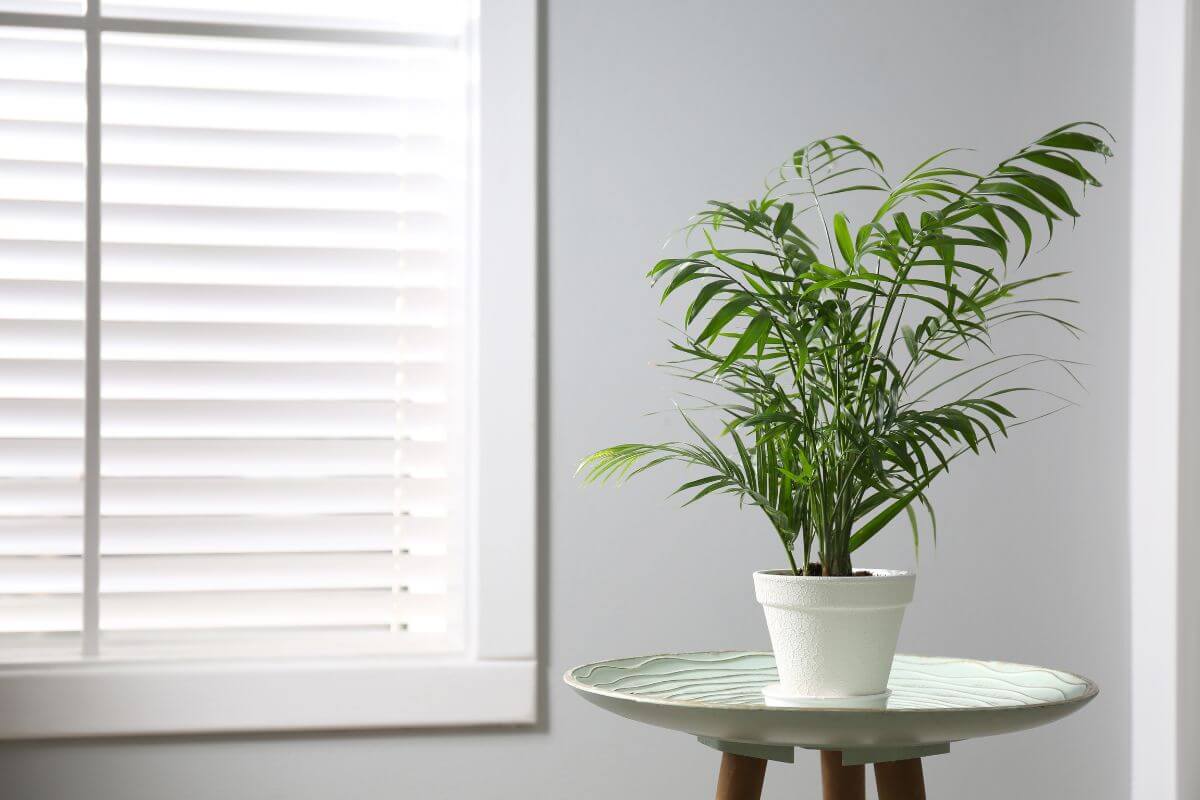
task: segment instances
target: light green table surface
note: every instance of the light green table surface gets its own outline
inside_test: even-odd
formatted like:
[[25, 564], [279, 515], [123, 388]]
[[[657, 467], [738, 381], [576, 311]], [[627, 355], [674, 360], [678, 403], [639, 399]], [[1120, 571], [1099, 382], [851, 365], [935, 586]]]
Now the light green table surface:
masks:
[[1097, 684], [1079, 675], [1043, 667], [971, 659], [897, 655], [892, 665], [887, 703], [876, 707], [848, 707], [827, 702], [807, 707], [768, 706], [762, 694], [763, 687], [778, 680], [771, 653], [731, 651], [711, 651], [615, 659], [576, 667], [565, 673], [564, 681], [588, 700], [609, 711], [646, 724], [690, 733], [718, 750], [780, 761], [792, 761], [795, 747], [843, 751], [844, 763], [864, 763], [904, 759], [947, 752], [951, 742], [1027, 729], [1049, 723], [1078, 710], [1098, 694]]

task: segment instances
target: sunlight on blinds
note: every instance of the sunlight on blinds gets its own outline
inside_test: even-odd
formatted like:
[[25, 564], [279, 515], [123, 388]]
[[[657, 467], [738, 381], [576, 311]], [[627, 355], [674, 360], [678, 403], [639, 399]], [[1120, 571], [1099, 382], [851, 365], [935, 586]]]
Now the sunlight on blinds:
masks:
[[103, 383], [102, 512], [101, 647], [161, 646], [166, 633], [176, 646], [206, 645], [216, 629], [241, 629], [246, 647], [274, 649], [296, 629], [329, 635], [330, 646], [439, 651], [454, 647], [461, 629], [461, 442], [454, 405], [463, 364], [458, 335], [466, 177], [466, 72], [458, 50], [110, 34], [103, 39], [104, 246]]
[[[100, 627], [102, 656], [454, 651], [462, 647], [464, 609], [464, 289], [469, 173], [468, 59], [463, 48], [441, 42], [387, 45], [105, 33], [102, 39], [102, 241]], [[77, 647], [81, 623], [84, 118], [82, 34], [0, 30], [0, 438], [0, 657], [35, 658]], [[185, 19], [268, 19], [272, 24], [331, 23], [367, 18], [423, 32], [462, 35], [466, 21], [463, 7], [355, 1], [338, 4], [338, 20], [323, 16], [330, 3], [128, 1], [106, 6], [107, 13], [154, 15], [156, 8]]]
[[51, 657], [78, 652], [82, 613], [82, 575], [83, 345], [84, 54], [82, 33], [9, 29], [0, 31], [0, 438], [0, 657]]

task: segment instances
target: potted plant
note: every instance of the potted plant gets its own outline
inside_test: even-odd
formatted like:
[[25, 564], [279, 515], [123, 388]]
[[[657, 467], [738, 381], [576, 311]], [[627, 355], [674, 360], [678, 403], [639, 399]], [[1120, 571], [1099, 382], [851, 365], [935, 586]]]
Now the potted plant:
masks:
[[[1071, 374], [1071, 364], [1046, 355], [993, 352], [991, 331], [1009, 323], [1043, 322], [1077, 334], [1055, 307], [1066, 299], [1032, 292], [1065, 272], [1018, 273], [1044, 223], [1047, 242], [1061, 218], [1079, 216], [1071, 190], [1100, 185], [1083, 160], [1111, 155], [1105, 129], [1092, 123], [1074, 123], [1051, 131], [982, 174], [950, 163], [951, 150], [937, 153], [892, 184], [875, 154], [847, 135], [817, 140], [797, 150], [760, 198], [747, 203], [711, 202], [684, 230], [703, 235], [705, 247], [684, 257], [661, 260], [648, 271], [664, 302], [685, 292], [689, 300], [672, 346], [679, 356], [665, 366], [684, 379], [722, 390], [725, 396], [679, 412], [694, 438], [689, 441], [613, 445], [584, 458], [579, 471], [587, 481], [622, 480], [671, 461], [697, 469], [677, 489], [690, 503], [713, 494], [729, 494], [763, 511], [783, 547], [788, 566], [754, 573], [755, 597], [763, 605], [780, 676], [778, 698], [872, 697], [883, 695], [905, 607], [913, 598], [914, 572], [854, 568], [853, 553], [901, 514], [911, 524], [914, 546], [919, 542], [918, 509], [924, 510], [936, 539], [936, 521], [926, 490], [960, 455], [994, 447], [1012, 428], [1051, 412], [1016, 404], [1036, 387], [1013, 384], [1015, 375], [1043, 363]], [[879, 203], [857, 224], [831, 203], [860, 195]]]

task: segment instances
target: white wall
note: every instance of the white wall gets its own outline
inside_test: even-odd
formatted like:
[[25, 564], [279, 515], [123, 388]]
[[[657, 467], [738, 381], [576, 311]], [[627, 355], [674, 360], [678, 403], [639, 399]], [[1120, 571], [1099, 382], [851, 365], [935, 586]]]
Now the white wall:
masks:
[[[809, 137], [843, 131], [859, 136], [897, 169], [944, 145], [976, 145], [982, 164], [1067, 119], [1097, 118], [1126, 140], [1130, 121], [1131, 8], [1128, 0], [988, 2], [984, 0], [685, 2], [551, 0], [546, 11], [547, 121], [543, 391], [543, 643], [546, 677], [542, 724], [534, 730], [27, 744], [0, 747], [0, 795], [25, 800], [214, 800], [218, 798], [523, 798], [704, 797], [712, 793], [717, 757], [687, 737], [637, 726], [590, 707], [561, 687], [557, 678], [571, 663], [656, 649], [766, 646], [748, 574], [779, 559], [761, 521], [718, 500], [682, 513], [665, 500], [667, 475], [621, 489], [580, 488], [570, 476], [579, 456], [611, 441], [666, 433], [670, 420], [639, 415], [668, 405], [669, 382], [647, 365], [666, 353], [653, 295], [640, 278], [666, 234], [709, 197], [749, 197], [772, 165]], [[966, 463], [938, 488], [941, 542], [922, 551], [918, 595], [903, 633], [903, 650], [1011, 659], [1073, 668], [1099, 680], [1103, 694], [1087, 710], [1049, 729], [962, 745], [926, 763], [931, 798], [1083, 797], [1106, 800], [1128, 796], [1128, 598], [1125, 553], [1128, 160], [1103, 168], [1105, 187], [1085, 200], [1085, 218], [1037, 261], [1079, 270], [1071, 286], [1088, 337], [1069, 353], [1091, 362], [1084, 407], [1017, 434], [1000, 455]], [[800, 764], [769, 769], [766, 797], [795, 798], [816, 792], [815, 758], [801, 753]], [[875, 565], [911, 561], [905, 533], [898, 531], [865, 555]], [[670, 593], [656, 588], [663, 575], [672, 577]]]

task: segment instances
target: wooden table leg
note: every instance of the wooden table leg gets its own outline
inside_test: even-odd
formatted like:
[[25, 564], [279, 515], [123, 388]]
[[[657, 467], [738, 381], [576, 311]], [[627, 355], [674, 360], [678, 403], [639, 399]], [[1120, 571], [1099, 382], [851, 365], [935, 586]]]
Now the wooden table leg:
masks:
[[760, 800], [767, 762], [767, 760], [725, 752], [722, 757], [716, 792], [716, 800]]
[[926, 800], [921, 759], [915, 758], [899, 761], [875, 763], [874, 768], [879, 800]]
[[865, 800], [865, 769], [863, 765], [842, 766], [842, 755], [840, 751], [821, 751], [821, 766], [823, 790], [823, 800]]

